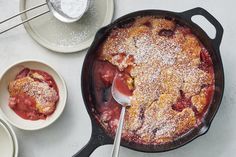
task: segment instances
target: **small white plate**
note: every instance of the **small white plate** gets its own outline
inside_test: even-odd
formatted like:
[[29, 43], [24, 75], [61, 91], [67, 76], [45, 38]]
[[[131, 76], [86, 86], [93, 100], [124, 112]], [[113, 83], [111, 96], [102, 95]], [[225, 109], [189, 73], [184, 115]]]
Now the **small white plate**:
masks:
[[[114, 10], [114, 4], [113, 0], [91, 0], [91, 4], [88, 10], [79, 21], [70, 24], [62, 22], [53, 17], [52, 13], [48, 13], [31, 21], [24, 24], [26, 30], [34, 40], [38, 42], [41, 45], [47, 48], [56, 52], [66, 53], [77, 52], [88, 48], [91, 44], [98, 29], [110, 23], [112, 19]], [[26, 9], [40, 4], [45, 3], [45, 0], [20, 0], [20, 12]], [[41, 13], [49, 10], [47, 6], [42, 7], [26, 13], [27, 14], [22, 14], [21, 19], [24, 20], [31, 17]]]
[[[44, 128], [48, 126], [54, 122], [60, 116], [64, 109], [66, 103], [67, 95], [67, 90], [66, 85], [62, 77], [51, 67], [44, 63], [37, 61], [22, 61], [22, 62], [14, 64], [4, 72], [0, 81], [0, 114], [14, 126], [24, 130], [36, 130]], [[14, 80], [16, 75], [25, 67], [27, 67], [31, 69], [41, 70], [46, 72], [52, 76], [56, 82], [57, 85], [59, 90], [59, 99], [55, 112], [51, 115], [45, 120], [38, 120], [36, 121], [26, 120], [17, 115], [8, 105], [9, 96], [8, 87], [9, 83]]]
[[16, 136], [13, 130], [9, 124], [4, 120], [0, 117], [0, 151], [1, 157], [17, 157], [18, 155], [18, 144]]

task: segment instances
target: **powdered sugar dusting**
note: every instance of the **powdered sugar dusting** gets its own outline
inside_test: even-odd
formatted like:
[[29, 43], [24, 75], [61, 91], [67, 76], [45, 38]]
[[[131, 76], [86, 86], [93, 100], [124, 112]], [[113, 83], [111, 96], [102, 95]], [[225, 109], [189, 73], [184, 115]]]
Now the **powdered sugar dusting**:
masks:
[[56, 10], [60, 13], [61, 12], [65, 15], [66, 15], [70, 18], [78, 18], [82, 16], [86, 10], [87, 8], [88, 0], [50, 0], [51, 3], [55, 10]]
[[[135, 132], [144, 143], [163, 143], [173, 139], [174, 136], [181, 134], [193, 128], [196, 123], [196, 118], [193, 110], [189, 107], [180, 112], [178, 112], [172, 109], [172, 105], [176, 103], [181, 95], [180, 91], [184, 93], [187, 98], [191, 98], [192, 96], [199, 95], [203, 84], [212, 84], [213, 78], [210, 74], [203, 70], [199, 69], [200, 62], [200, 53], [202, 49], [202, 46], [196, 37], [192, 34], [183, 34], [184, 28], [173, 28], [173, 30], [167, 30], [167, 36], [163, 36], [166, 30], [160, 29], [161, 28], [172, 26], [174, 22], [167, 20], [159, 20], [156, 18], [153, 19], [149, 17], [147, 21], [145, 21], [145, 17], [140, 17], [131, 27], [114, 29], [104, 44], [101, 55], [102, 57], [118, 67], [123, 72], [127, 67], [132, 66], [130, 74], [134, 81], [134, 88], [131, 105], [127, 112], [125, 127], [125, 133]], [[140, 117], [141, 107], [145, 115]], [[121, 59], [120, 54], [124, 55], [126, 56]], [[131, 57], [134, 59], [131, 63], [129, 59]], [[149, 22], [151, 24], [145, 24]], [[143, 22], [143, 24], [138, 22]]]
[[29, 82], [24, 86], [23, 87], [23, 92], [28, 94], [29, 96], [34, 97], [39, 104], [43, 105], [48, 103], [49, 102], [53, 102], [57, 101], [58, 97], [58, 95], [55, 89], [51, 88], [47, 83], [43, 82], [37, 82], [33, 81], [35, 82]]

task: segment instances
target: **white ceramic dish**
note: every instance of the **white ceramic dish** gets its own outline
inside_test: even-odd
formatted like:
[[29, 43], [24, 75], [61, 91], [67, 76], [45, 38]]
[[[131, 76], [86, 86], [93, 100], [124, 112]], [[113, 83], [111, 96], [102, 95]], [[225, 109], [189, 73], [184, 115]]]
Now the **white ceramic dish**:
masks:
[[[37, 61], [23, 61], [10, 66], [3, 74], [0, 83], [0, 114], [8, 121], [13, 125], [18, 128], [25, 130], [36, 130], [44, 128], [48, 126], [54, 122], [60, 116], [64, 109], [66, 103], [67, 95], [67, 90], [66, 85], [62, 77], [51, 67], [44, 63]], [[27, 67], [31, 69], [42, 70], [50, 74], [54, 79], [55, 80], [59, 90], [59, 99], [55, 112], [51, 115], [45, 120], [40, 120], [34, 121], [26, 120], [18, 116], [8, 105], [9, 96], [8, 87], [9, 82], [15, 79], [15, 77], [24, 67]]]
[[[57, 52], [66, 53], [77, 52], [88, 48], [91, 44], [98, 29], [110, 23], [112, 19], [114, 10], [114, 4], [113, 0], [91, 0], [89, 9], [83, 16], [80, 20], [74, 23], [64, 23], [58, 20], [50, 13], [48, 13], [31, 21], [24, 24], [26, 30], [33, 39], [41, 45], [53, 51]], [[45, 0], [20, 0], [20, 12], [26, 9], [40, 4], [45, 3]], [[28, 18], [46, 11], [48, 11], [48, 7], [44, 6], [35, 10], [25, 13], [27, 14], [22, 14], [21, 19], [24, 20]]]
[[16, 136], [13, 130], [9, 124], [4, 120], [0, 117], [0, 153], [1, 157], [17, 157], [18, 155], [18, 144]]

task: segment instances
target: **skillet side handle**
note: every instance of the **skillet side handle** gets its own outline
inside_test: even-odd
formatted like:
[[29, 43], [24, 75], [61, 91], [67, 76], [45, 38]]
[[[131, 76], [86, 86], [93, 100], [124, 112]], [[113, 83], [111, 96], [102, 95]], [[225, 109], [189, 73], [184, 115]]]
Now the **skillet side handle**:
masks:
[[107, 144], [113, 143], [112, 142], [112, 141], [104, 132], [101, 128], [94, 123], [92, 126], [92, 133], [91, 137], [89, 141], [79, 152], [72, 156], [75, 157], [88, 157], [92, 154], [94, 150], [100, 146]]
[[212, 16], [209, 12], [202, 8], [198, 7], [197, 8], [191, 9], [184, 12], [180, 13], [181, 16], [190, 21], [192, 21], [191, 18], [196, 15], [202, 15], [204, 17], [215, 27], [216, 31], [216, 35], [214, 39], [212, 39], [214, 47], [217, 49], [219, 48], [222, 38], [224, 30], [222, 26], [215, 17]]

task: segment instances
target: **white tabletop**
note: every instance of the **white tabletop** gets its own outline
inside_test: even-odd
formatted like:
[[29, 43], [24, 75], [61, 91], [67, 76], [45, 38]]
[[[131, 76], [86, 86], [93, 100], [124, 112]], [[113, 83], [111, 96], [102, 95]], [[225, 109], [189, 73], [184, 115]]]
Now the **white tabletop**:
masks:
[[[81, 68], [86, 51], [65, 55], [52, 52], [42, 47], [32, 40], [22, 26], [0, 36], [0, 74], [10, 65], [18, 61], [28, 59], [36, 59], [44, 61], [55, 67], [56, 70], [63, 75], [69, 89], [68, 100], [65, 110], [61, 117], [53, 124], [49, 127], [39, 131], [28, 132], [14, 128], [19, 141], [19, 157], [67, 157], [71, 156], [85, 145], [89, 140], [91, 132], [91, 124], [82, 99], [80, 85]], [[184, 11], [199, 6], [207, 10], [220, 21], [223, 26], [225, 31], [221, 47], [221, 52], [224, 65], [226, 83], [223, 101], [208, 133], [179, 149], [163, 153], [155, 154], [151, 154], [143, 153], [123, 148], [121, 150], [120, 156], [137, 157], [139, 156], [152, 157], [156, 156], [161, 157], [179, 157], [183, 156], [194, 157], [217, 157], [234, 156], [236, 153], [236, 127], [235, 123], [236, 117], [236, 82], [236, 74], [234, 70], [236, 54], [234, 47], [236, 43], [236, 19], [235, 0], [222, 1], [218, 0], [163, 0], [115, 0], [115, 12], [114, 19], [133, 11], [144, 9], [159, 9], [177, 11]], [[0, 0], [0, 20], [5, 18], [19, 11], [19, 0]], [[111, 145], [100, 147], [93, 152], [92, 157], [110, 157]], [[10, 24], [0, 25], [0, 29], [9, 26], [14, 22], [10, 22]]]

